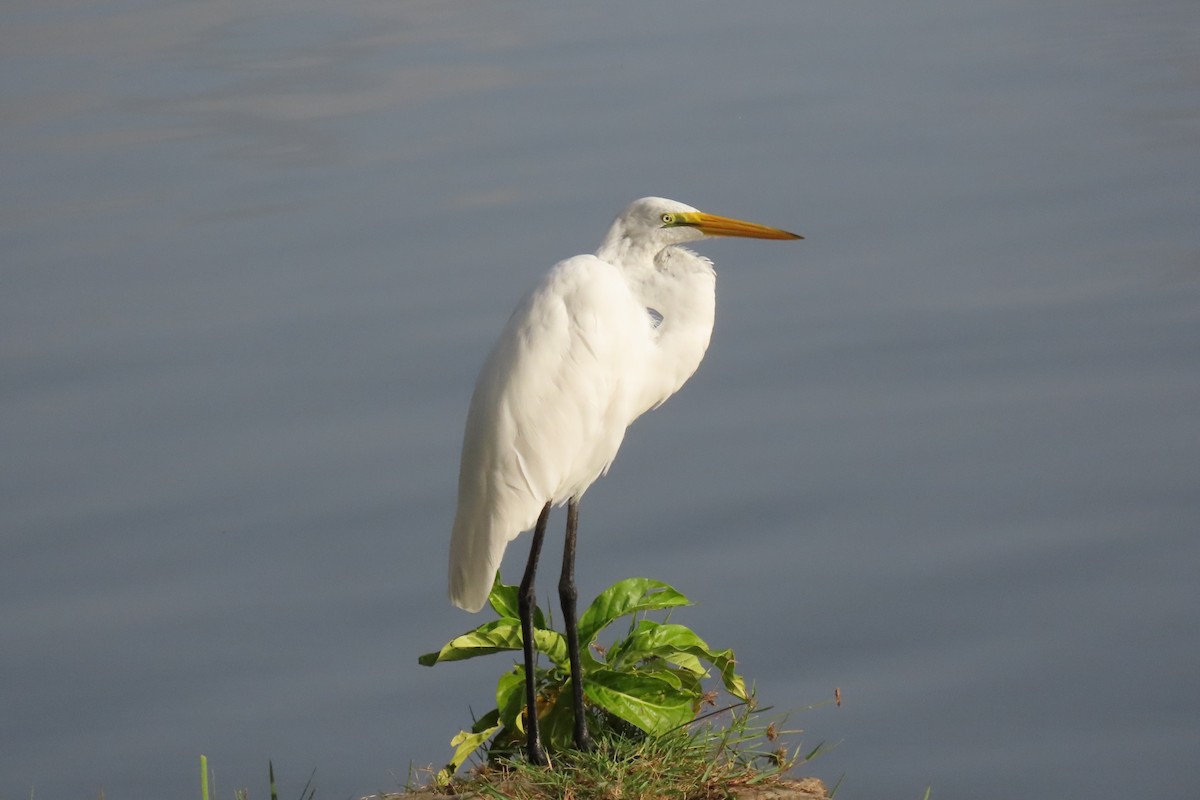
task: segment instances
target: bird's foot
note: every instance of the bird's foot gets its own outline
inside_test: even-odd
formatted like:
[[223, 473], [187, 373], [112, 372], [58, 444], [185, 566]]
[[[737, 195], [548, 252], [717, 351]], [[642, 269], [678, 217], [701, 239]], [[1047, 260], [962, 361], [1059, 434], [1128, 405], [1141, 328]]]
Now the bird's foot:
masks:
[[586, 728], [581, 731], [577, 731], [574, 739], [575, 747], [582, 752], [592, 752], [596, 747], [595, 741], [591, 737]]
[[537, 766], [547, 766], [549, 762], [544, 749], [541, 744], [539, 736], [530, 736], [527, 742], [527, 757], [530, 764]]

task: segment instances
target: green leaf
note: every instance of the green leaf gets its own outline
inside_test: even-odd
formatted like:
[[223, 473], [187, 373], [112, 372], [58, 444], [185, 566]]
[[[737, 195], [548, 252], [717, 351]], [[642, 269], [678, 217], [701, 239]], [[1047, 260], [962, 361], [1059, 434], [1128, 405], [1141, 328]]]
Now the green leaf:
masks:
[[[519, 587], [502, 584], [498, 574], [488, 599], [492, 608], [500, 617], [505, 618], [519, 619]], [[533, 613], [533, 625], [538, 628], [548, 628], [544, 615], [539, 606], [535, 606]]]
[[663, 659], [699, 675], [708, 675], [708, 670], [687, 648], [704, 646], [704, 641], [683, 625], [658, 623], [651, 620], [641, 620], [626, 638], [616, 643], [610, 651], [609, 664], [614, 669], [636, 668], [641, 664], [652, 659]]
[[676, 690], [681, 690], [683, 685], [680, 675], [685, 673], [681, 670], [675, 669], [664, 660], [656, 659], [655, 661], [641, 665], [638, 669], [629, 674], [644, 675], [657, 678], [668, 683]]
[[[647, 643], [653, 645], [655, 653], [674, 662], [677, 656], [664, 651], [668, 649], [675, 649], [680, 657], [686, 654], [708, 662], [717, 669], [728, 692], [739, 699], [747, 701], [748, 697], [743, 678], [735, 672], [736, 661], [733, 651], [729, 649], [714, 651], [698, 636], [685, 626], [672, 624], [663, 624], [647, 632]], [[683, 666], [682, 661], [675, 661]]]
[[447, 661], [462, 660], [505, 650], [520, 650], [522, 646], [519, 623], [515, 619], [504, 618], [486, 623], [475, 629], [453, 639], [438, 652], [424, 654], [418, 659], [420, 664], [428, 666]]
[[584, 687], [587, 697], [596, 705], [649, 733], [662, 733], [687, 723], [694, 716], [692, 698], [661, 679], [647, 675], [617, 672], [605, 669], [597, 671], [585, 679]]
[[558, 690], [552, 706], [543, 709], [539, 717], [540, 731], [545, 745], [552, 750], [565, 750], [573, 747], [573, 703], [570, 680], [568, 678]]
[[498, 616], [519, 619], [519, 587], [506, 585], [499, 583], [499, 576], [490, 593], [488, 599], [489, 603]]
[[548, 656], [556, 665], [566, 668], [569, 664], [568, 648], [565, 636], [555, 631], [544, 629], [534, 628], [534, 642], [536, 650]]
[[490, 738], [501, 729], [501, 724], [496, 724], [475, 732], [462, 731], [451, 740], [450, 745], [456, 748], [449, 762], [436, 776], [436, 782], [440, 785], [447, 785], [458, 768], [480, 747]]
[[741, 700], [750, 700], [747, 692], [743, 678], [735, 671], [736, 661], [732, 650], [728, 649], [721, 651], [711, 651], [701, 647], [689, 647], [684, 649], [688, 652], [711, 663], [718, 670], [725, 688], [731, 695]]
[[646, 578], [631, 578], [618, 582], [601, 593], [579, 619], [579, 639], [582, 647], [588, 647], [601, 630], [618, 618], [636, 612], [669, 608], [691, 604], [686, 597], [664, 582]]
[[525, 706], [524, 685], [524, 669], [521, 665], [501, 675], [497, 685], [496, 698], [500, 721], [507, 728], [523, 731], [524, 727], [521, 723], [521, 713]]
[[678, 669], [671, 672], [680, 680], [682, 690], [692, 698], [693, 702], [693, 710], [698, 710], [704, 694], [702, 690], [701, 681], [702, 676], [687, 670]]
[[[519, 621], [509, 618], [504, 618], [486, 623], [473, 630], [452, 640], [436, 653], [428, 653], [419, 657], [419, 663], [426, 666], [449, 661], [463, 660], [502, 651], [521, 650], [523, 646]], [[551, 630], [534, 628], [534, 645], [536, 649], [550, 657], [555, 663], [560, 665], [568, 663], [567, 648], [564, 635]]]
[[707, 670], [700, 664], [701, 660], [706, 661], [718, 670], [727, 691], [733, 696], [743, 700], [748, 699], [744, 681], [735, 671], [736, 663], [732, 650], [712, 651], [704, 640], [685, 626], [677, 624], [662, 624], [649, 620], [642, 620], [628, 637], [613, 648], [610, 658], [610, 664], [617, 668], [625, 667], [627, 663], [654, 657], [662, 658], [698, 675], [707, 674]]
[[699, 648], [707, 652], [708, 647], [704, 640], [686, 626], [674, 623], [658, 623], [652, 620], [642, 620], [632, 634], [628, 637], [631, 649], [651, 652], [672, 649], [681, 651], [692, 647]]
[[705, 676], [709, 674], [707, 668], [704, 667], [699, 658], [687, 652], [678, 652], [674, 653], [662, 653], [658, 657], [675, 665], [683, 671], [685, 671], [694, 676]]
[[498, 709], [493, 709], [476, 720], [471, 729], [471, 733], [479, 733], [486, 729], [491, 728], [499, 721]]
[[727, 691], [733, 696], [741, 700], [747, 701], [751, 699], [746, 687], [743, 677], [735, 672], [736, 663], [732, 656], [732, 650], [722, 651], [730, 654], [725, 664], [718, 664], [721, 674], [723, 683]]
[[676, 624], [664, 624], [649, 620], [641, 620], [628, 636], [614, 644], [609, 653], [609, 665], [616, 670], [629, 664], [634, 666], [640, 661], [654, 657], [664, 658], [699, 674], [707, 674], [707, 670], [685, 648], [698, 646], [707, 647], [701, 638], [685, 626]]

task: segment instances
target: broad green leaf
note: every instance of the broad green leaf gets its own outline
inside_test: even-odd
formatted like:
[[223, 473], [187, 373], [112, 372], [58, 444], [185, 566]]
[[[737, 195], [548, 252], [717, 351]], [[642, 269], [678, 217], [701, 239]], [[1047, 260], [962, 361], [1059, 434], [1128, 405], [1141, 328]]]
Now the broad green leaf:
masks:
[[[461, 660], [503, 651], [522, 650], [520, 623], [509, 617], [483, 624], [474, 630], [453, 639], [437, 653], [428, 653], [419, 657], [419, 663], [428, 667], [442, 662]], [[550, 630], [534, 628], [534, 645], [537, 650], [546, 654], [557, 664], [567, 664], [567, 649], [565, 639], [561, 634]]]
[[548, 656], [556, 665], [565, 668], [569, 665], [568, 649], [565, 636], [553, 630], [534, 628], [534, 641], [536, 650]]
[[507, 617], [519, 620], [519, 604], [518, 599], [519, 587], [506, 585], [499, 583], [499, 576], [489, 595], [488, 601], [494, 611], [502, 618]]
[[619, 670], [640, 669], [647, 663], [659, 658], [697, 676], [707, 676], [709, 672], [696, 655], [683, 648], [704, 644], [693, 632], [681, 625], [665, 625], [649, 620], [641, 620], [633, 632], [610, 650], [608, 662], [611, 668]]
[[500, 730], [501, 725], [497, 724], [477, 732], [462, 731], [451, 740], [451, 746], [456, 748], [450, 762], [436, 775], [436, 782], [440, 785], [447, 785], [458, 768], [480, 747], [492, 736]]
[[703, 693], [701, 685], [701, 676], [689, 671], [680, 669], [671, 671], [680, 681], [683, 691], [689, 695], [693, 701], [693, 710], [698, 710], [700, 703], [703, 698]]
[[679, 650], [692, 647], [697, 647], [707, 651], [708, 647], [704, 640], [686, 626], [674, 623], [658, 623], [651, 620], [641, 620], [637, 629], [630, 636], [631, 644], [638, 649], [650, 651], [672, 648]]
[[579, 639], [583, 647], [589, 646], [599, 631], [618, 618], [636, 612], [668, 608], [691, 604], [688, 599], [668, 584], [648, 578], [629, 578], [614, 584], [599, 595], [579, 619]]
[[735, 672], [736, 662], [730, 649], [721, 653], [728, 653], [728, 657], [723, 657], [719, 662], [714, 662], [720, 671], [725, 688], [730, 694], [742, 700], [749, 701], [750, 697], [747, 691], [743, 677]]
[[559, 687], [552, 706], [540, 709], [539, 719], [540, 731], [545, 745], [554, 750], [561, 750], [573, 747], [573, 723], [574, 717], [572, 705], [571, 684], [569, 678]]
[[689, 647], [684, 650], [712, 664], [718, 670], [725, 688], [732, 696], [742, 700], [749, 700], [745, 686], [744, 679], [735, 672], [736, 661], [732, 650], [712, 651], [699, 647]]
[[524, 670], [523, 666], [519, 666], [501, 675], [498, 682], [496, 695], [497, 707], [501, 723], [508, 728], [516, 730], [524, 730], [521, 721], [521, 714], [525, 705], [524, 682]]
[[662, 679], [645, 675], [617, 672], [610, 670], [599, 670], [585, 679], [584, 687], [587, 697], [596, 705], [649, 733], [662, 733], [684, 724], [691, 720], [694, 715], [692, 697], [678, 690]]
[[613, 648], [616, 653], [615, 660], [610, 662], [618, 668], [648, 657], [660, 657], [698, 675], [708, 673], [699, 661], [706, 661], [718, 669], [727, 692], [740, 699], [748, 699], [744, 681], [735, 671], [736, 663], [732, 650], [714, 651], [696, 634], [685, 626], [677, 624], [662, 624], [649, 620], [642, 620], [628, 638]]
[[708, 675], [708, 670], [704, 667], [699, 658], [689, 653], [682, 652], [659, 654], [659, 657], [675, 665], [694, 676], [704, 676]]
[[494, 726], [499, 720], [499, 716], [498, 709], [493, 709], [476, 720], [471, 729], [471, 733], [478, 733]]
[[651, 620], [640, 620], [634, 630], [624, 639], [616, 643], [610, 651], [609, 663], [612, 668], [627, 668], [636, 665], [639, 661], [654, 657], [663, 658], [698, 674], [707, 674], [707, 670], [699, 662], [686, 648], [697, 647], [706, 648], [704, 641], [684, 625], [658, 623]]
[[[488, 599], [492, 608], [502, 618], [506, 617], [519, 620], [519, 587], [507, 585], [500, 582], [498, 574]], [[533, 621], [535, 628], [548, 628], [543, 612], [540, 607], [535, 606], [533, 613]]]
[[642, 665], [635, 671], [631, 671], [627, 673], [652, 677], [668, 682], [676, 691], [682, 689], [683, 685], [680, 676], [682, 671], [671, 667], [665, 660], [660, 659]]
[[[736, 663], [733, 651], [729, 649], [718, 651], [711, 650], [701, 638], [685, 626], [674, 624], [657, 624], [650, 621], [642, 621], [650, 623], [639, 636], [640, 646], [646, 646], [654, 653], [674, 662], [676, 657], [666, 652], [673, 649], [680, 655], [686, 654], [711, 663], [719, 672], [726, 690], [732, 695], [743, 700], [748, 699], [744, 681], [735, 671]], [[685, 664], [676, 660], [681, 666]]]
[[471, 631], [453, 639], [437, 653], [428, 653], [419, 657], [419, 663], [428, 666], [447, 661], [455, 661], [507, 650], [519, 650], [522, 646], [519, 623], [513, 619], [505, 618], [486, 623]]
[[605, 667], [606, 662], [599, 660], [593, 653], [591, 648], [586, 645], [582, 645], [580, 651], [580, 658], [581, 668], [585, 676], [595, 669], [601, 669]]

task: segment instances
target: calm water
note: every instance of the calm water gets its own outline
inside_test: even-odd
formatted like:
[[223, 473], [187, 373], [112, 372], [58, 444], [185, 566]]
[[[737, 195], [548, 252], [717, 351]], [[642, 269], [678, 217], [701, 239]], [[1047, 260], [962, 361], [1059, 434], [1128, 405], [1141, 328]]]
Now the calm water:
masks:
[[[841, 743], [807, 771], [843, 784], [839, 798], [885, 798], [1095, 798], [1118, 788], [1161, 799], [1200, 796], [1200, 150], [1200, 7], [1190, 0], [957, 3], [605, 3], [568, 11], [548, 2], [10, 2], [0, 14], [0, 334], [3, 470], [0, 486], [0, 798], [195, 797], [199, 754], [210, 757], [219, 796], [266, 794], [266, 760], [274, 759], [282, 796], [297, 796], [313, 768], [320, 799], [396, 789], [410, 766], [443, 763], [451, 734], [484, 709], [504, 660], [421, 669], [415, 657], [477, 622], [444, 601], [443, 572], [463, 416], [477, 367], [516, 298], [554, 260], [596, 247], [611, 217], [629, 200], [648, 193], [806, 233], [806, 243], [706, 242], [721, 272], [718, 328], [705, 366], [680, 396], [636, 425], [612, 473], [584, 499], [580, 561], [584, 596], [632, 573], [670, 580], [698, 602], [675, 618], [736, 653], [763, 700], [793, 713], [804, 744]], [[527, 548], [522, 539], [505, 566], [515, 576]]]

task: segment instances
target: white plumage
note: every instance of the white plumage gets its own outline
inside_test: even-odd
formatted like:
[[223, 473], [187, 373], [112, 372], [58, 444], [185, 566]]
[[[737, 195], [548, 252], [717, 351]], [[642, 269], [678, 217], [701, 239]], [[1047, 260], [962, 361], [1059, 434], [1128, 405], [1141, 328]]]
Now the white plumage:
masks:
[[614, 222], [596, 255], [579, 255], [556, 264], [517, 306], [482, 368], [470, 406], [463, 443], [457, 509], [450, 549], [450, 598], [455, 605], [473, 612], [483, 607], [508, 542], [533, 526], [547, 501], [556, 505], [578, 497], [612, 464], [629, 423], [676, 392], [698, 367], [710, 341], [715, 309], [715, 274], [710, 261], [678, 245], [710, 235], [801, 238], [786, 232], [706, 214], [679, 202], [651, 197], [635, 201]]

